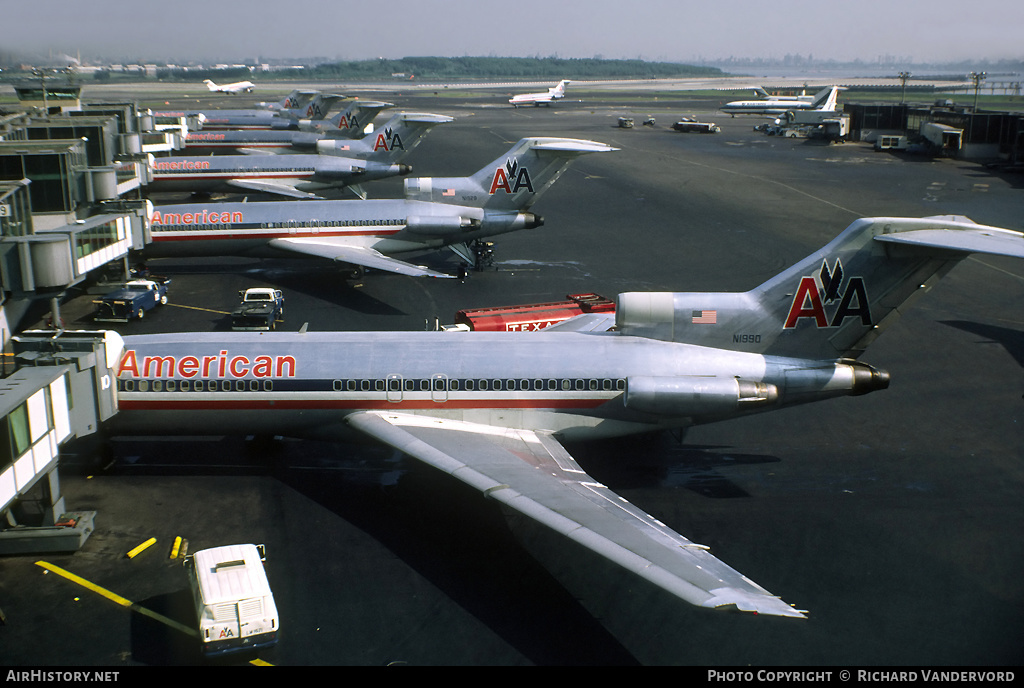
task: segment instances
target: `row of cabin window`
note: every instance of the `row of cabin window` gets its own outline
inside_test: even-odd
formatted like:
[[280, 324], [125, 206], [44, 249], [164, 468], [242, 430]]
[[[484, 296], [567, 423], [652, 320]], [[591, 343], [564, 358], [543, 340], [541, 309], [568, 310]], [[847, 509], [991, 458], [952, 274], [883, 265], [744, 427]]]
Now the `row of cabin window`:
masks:
[[334, 391], [376, 391], [380, 392], [417, 391], [623, 391], [625, 387], [625, 379], [459, 379], [440, 377], [425, 379], [396, 378], [380, 379], [360, 379], [334, 380]]
[[273, 380], [267, 380], [175, 380], [135, 380], [128, 379], [119, 381], [119, 391], [161, 392], [166, 391], [170, 392], [179, 391], [185, 392], [194, 391], [234, 391], [241, 392], [245, 391], [256, 392], [262, 391], [267, 392], [273, 391]]
[[[307, 222], [288, 221], [284, 222], [264, 222], [260, 224], [260, 229], [297, 229], [320, 228], [355, 227], [378, 226], [399, 226], [405, 223], [400, 220], [314, 220]], [[170, 231], [199, 231], [239, 229], [244, 227], [227, 223], [216, 223], [194, 224], [180, 225], [160, 225]]]
[[209, 167], [204, 168], [184, 169], [176, 169], [164, 167], [157, 167], [156, 172], [162, 174], [205, 174], [234, 172], [236, 171], [249, 174], [256, 173], [256, 174], [285, 172], [298, 173], [316, 173], [316, 167], [290, 168], [264, 168], [260, 167], [248, 168], [237, 168], [233, 170], [218, 169]]
[[[446, 378], [416, 379], [390, 378], [386, 379], [358, 379], [336, 380], [332, 383], [335, 392], [373, 391], [377, 392], [422, 391], [624, 391], [625, 379], [450, 379]], [[273, 380], [133, 380], [119, 380], [119, 390], [147, 392], [202, 391], [268, 392], [273, 391]]]
[[377, 219], [355, 220], [314, 220], [300, 221], [291, 220], [279, 222], [263, 222], [260, 227], [266, 229], [270, 228], [277, 229], [291, 228], [352, 227], [379, 226], [397, 226], [404, 225], [406, 221], [399, 219]]

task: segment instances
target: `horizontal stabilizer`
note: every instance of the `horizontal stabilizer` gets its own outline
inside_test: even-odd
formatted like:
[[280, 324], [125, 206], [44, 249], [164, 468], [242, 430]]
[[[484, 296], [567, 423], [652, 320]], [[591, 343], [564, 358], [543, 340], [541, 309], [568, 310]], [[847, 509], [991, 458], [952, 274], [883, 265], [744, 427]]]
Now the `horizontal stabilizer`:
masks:
[[401, 113], [397, 116], [401, 121], [409, 123], [436, 124], [448, 123], [454, 121], [454, 118], [449, 116], [436, 114], [415, 112]]
[[408, 276], [453, 279], [454, 276], [442, 273], [408, 263], [386, 256], [371, 248], [334, 243], [328, 238], [302, 238], [286, 239], [272, 239], [268, 245], [277, 249], [319, 257]]
[[943, 229], [927, 229], [906, 231], [895, 234], [883, 234], [875, 237], [876, 241], [941, 249], [969, 253], [982, 253], [1024, 258], [1024, 238], [1020, 233], [988, 227], [979, 226], [977, 229], [969, 228], [954, 232]]
[[531, 149], [537, 152], [581, 153], [604, 152], [618, 151], [618, 149], [603, 143], [595, 141], [576, 139], [563, 139], [553, 138], [548, 140], [542, 139], [538, 139], [531, 145]]

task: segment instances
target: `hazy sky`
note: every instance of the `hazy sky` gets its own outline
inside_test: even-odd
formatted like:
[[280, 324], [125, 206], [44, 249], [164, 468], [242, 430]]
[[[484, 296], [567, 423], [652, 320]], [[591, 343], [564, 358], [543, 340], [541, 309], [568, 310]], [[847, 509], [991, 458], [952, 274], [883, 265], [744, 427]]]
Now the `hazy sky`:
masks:
[[273, 58], [320, 56], [347, 60], [411, 56], [535, 56], [627, 58], [686, 62], [732, 57], [780, 58], [792, 53], [822, 59], [875, 61], [879, 56], [890, 55], [919, 62], [983, 58], [1024, 58], [1024, 0], [854, 0], [847, 2], [784, 0], [390, 0], [358, 3], [347, 0], [132, 0], [7, 0], [0, 11], [0, 49], [8, 51], [54, 52], [145, 60], [236, 60], [258, 56]]

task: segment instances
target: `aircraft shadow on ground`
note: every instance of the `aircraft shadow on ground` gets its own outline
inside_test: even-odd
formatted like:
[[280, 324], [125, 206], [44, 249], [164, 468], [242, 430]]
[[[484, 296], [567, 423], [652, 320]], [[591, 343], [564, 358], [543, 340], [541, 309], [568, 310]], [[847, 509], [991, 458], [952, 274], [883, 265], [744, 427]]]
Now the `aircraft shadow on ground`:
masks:
[[[166, 276], [178, 274], [205, 274], [221, 275], [232, 274], [247, 276], [283, 290], [288, 294], [300, 294], [367, 315], [407, 315], [406, 313], [372, 296], [357, 286], [359, 282], [352, 279], [351, 270], [325, 261], [294, 259], [266, 259], [230, 268], [222, 266], [190, 266], [183, 264], [167, 263], [160, 266], [159, 271]], [[229, 318], [225, 317], [224, 326], [228, 327]], [[371, 279], [378, 275], [370, 274]]]
[[[531, 662], [538, 665], [637, 665], [637, 660], [517, 541], [497, 504], [450, 477], [381, 445], [258, 438], [245, 441], [235, 438], [196, 442], [186, 452], [179, 446], [146, 443], [146, 438], [121, 438], [107, 457], [107, 474], [184, 476], [195, 475], [263, 475], [271, 477], [363, 532], [454, 601]], [[155, 665], [174, 664], [188, 658], [193, 646], [168, 634], [179, 634], [146, 617], [133, 614], [133, 653], [138, 661]], [[175, 604], [176, 596], [144, 601], [140, 604], [189, 625], [188, 611]], [[146, 649], [153, 639], [159, 640], [160, 651]], [[79, 470], [88, 473], [92, 466], [80, 466]]]
[[[130, 439], [118, 441], [111, 472], [150, 475], [264, 475], [272, 477], [359, 529], [427, 580], [530, 661], [539, 665], [634, 665], [638, 660], [531, 551], [534, 539], [517, 531], [495, 503], [450, 477], [381, 445], [262, 439], [226, 439], [196, 443], [194, 450], [182, 452], [180, 446], [138, 445]], [[723, 467], [778, 462], [774, 456], [729, 453], [726, 446], [685, 446], [668, 433], [572, 445], [569, 450], [592, 476], [615, 490], [682, 487], [709, 498], [744, 498], [748, 493], [719, 472]], [[546, 548], [557, 552], [556, 569], [579, 572], [598, 566], [591, 554], [560, 546]], [[138, 659], [149, 664], [174, 664], [190, 649], [175, 642], [162, 656], [147, 656], [140, 642]], [[188, 614], [176, 610], [170, 598], [143, 605], [179, 620]], [[139, 619], [138, 638], [163, 629], [153, 629], [147, 619]]]
[[1018, 364], [1024, 367], [1024, 331], [1017, 330], [968, 321], [952, 320], [954, 321], [942, 321], [943, 324], [983, 337], [999, 344], [1016, 360]]
[[665, 488], [682, 487], [709, 498], [741, 498], [750, 497], [749, 493], [722, 474], [718, 469], [741, 465], [776, 463], [781, 459], [768, 455], [731, 453], [726, 446], [690, 445], [677, 441], [670, 432], [646, 436], [621, 438], [595, 443], [579, 443], [567, 448], [589, 474], [613, 490], [622, 489]]
[[381, 484], [356, 461], [351, 471], [285, 471], [280, 480], [369, 535], [536, 665], [637, 665], [637, 660], [542, 566], [517, 542], [497, 505], [450, 477], [405, 457], [398, 472], [393, 470]]

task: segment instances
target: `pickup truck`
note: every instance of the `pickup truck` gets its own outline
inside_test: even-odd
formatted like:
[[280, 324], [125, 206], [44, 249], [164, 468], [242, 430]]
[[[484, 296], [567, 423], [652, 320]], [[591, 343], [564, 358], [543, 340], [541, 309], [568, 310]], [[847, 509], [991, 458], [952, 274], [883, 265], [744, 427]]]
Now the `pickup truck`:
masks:
[[231, 313], [231, 325], [233, 330], [241, 331], [264, 330], [276, 330], [276, 323], [284, 320], [284, 300], [283, 293], [279, 290], [268, 288], [258, 287], [248, 289], [238, 293], [242, 303]]
[[138, 279], [127, 282], [119, 289], [109, 293], [93, 303], [98, 305], [93, 319], [99, 321], [126, 322], [135, 319], [142, 319], [147, 311], [158, 305], [163, 305], [168, 302], [167, 289], [171, 280], [167, 278], [155, 277], [148, 279]]

